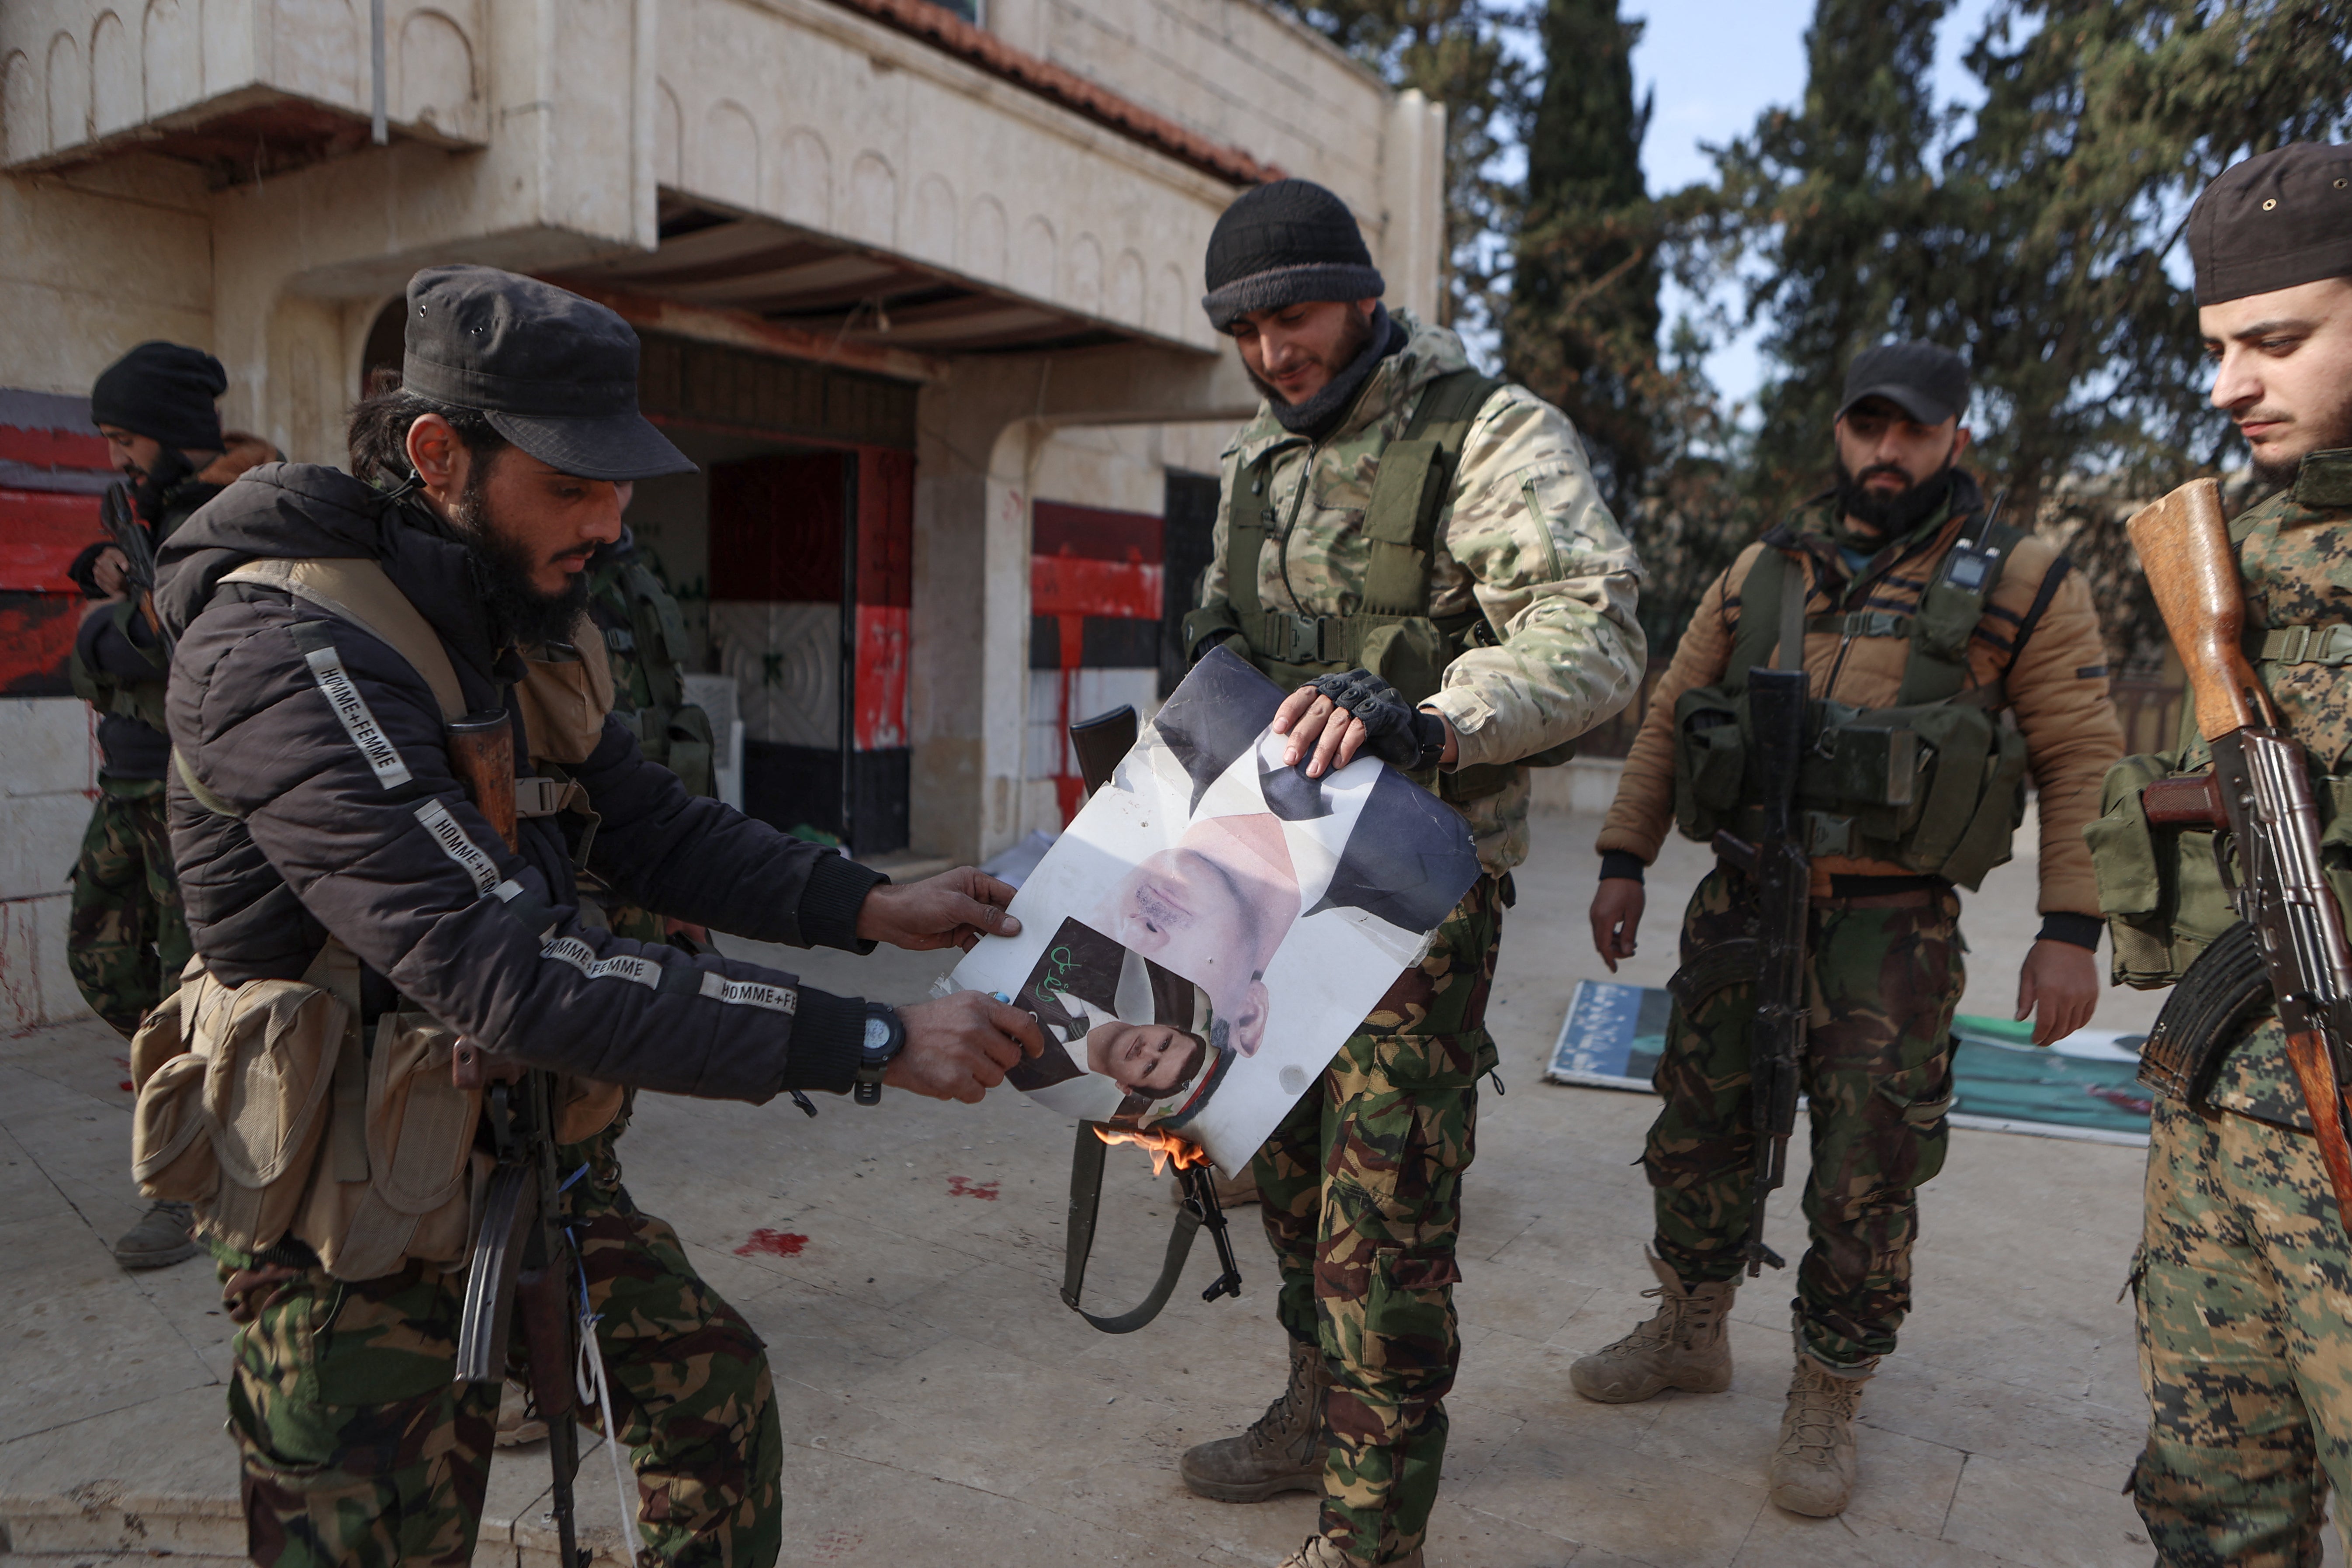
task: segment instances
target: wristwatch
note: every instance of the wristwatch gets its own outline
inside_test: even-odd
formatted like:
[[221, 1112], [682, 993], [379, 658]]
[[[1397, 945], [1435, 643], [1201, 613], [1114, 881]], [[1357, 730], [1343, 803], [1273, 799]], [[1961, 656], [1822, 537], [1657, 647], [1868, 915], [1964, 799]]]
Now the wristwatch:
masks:
[[867, 1003], [859, 1064], [856, 1076], [855, 1100], [861, 1105], [871, 1106], [879, 1102], [885, 1072], [902, 1049], [907, 1040], [903, 1025], [893, 1009], [882, 1004]]

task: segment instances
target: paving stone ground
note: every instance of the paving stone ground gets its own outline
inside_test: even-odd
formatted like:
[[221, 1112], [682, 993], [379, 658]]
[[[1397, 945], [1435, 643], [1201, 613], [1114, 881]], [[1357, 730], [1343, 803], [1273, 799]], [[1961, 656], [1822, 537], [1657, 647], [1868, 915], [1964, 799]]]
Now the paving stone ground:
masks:
[[[1538, 1077], [1575, 978], [1601, 973], [1586, 936], [1592, 821], [1539, 819], [1537, 858], [1519, 875], [1494, 1013], [1509, 1093], [1483, 1100], [1479, 1157], [1467, 1184], [1460, 1312], [1466, 1348], [1429, 1561], [1451, 1568], [1875, 1564], [2091, 1568], [2151, 1560], [2122, 1485], [2143, 1428], [2128, 1308], [2116, 1300], [2138, 1225], [2138, 1150], [1959, 1131], [1947, 1172], [1925, 1191], [1916, 1317], [1862, 1403], [1862, 1487], [1844, 1519], [1805, 1521], [1770, 1508], [1762, 1483], [1790, 1363], [1785, 1282], [1746, 1288], [1732, 1321], [1738, 1372], [1728, 1394], [1604, 1408], [1572, 1394], [1567, 1364], [1646, 1314], [1648, 1191], [1633, 1162], [1654, 1106], [1645, 1096], [1543, 1086]], [[1057, 1301], [1070, 1124], [1006, 1091], [971, 1110], [891, 1097], [873, 1110], [831, 1102], [813, 1122], [792, 1109], [647, 1099], [623, 1152], [640, 1204], [675, 1222], [697, 1264], [768, 1340], [783, 1412], [789, 1563], [910, 1565], [1274, 1564], [1312, 1528], [1311, 1499], [1230, 1507], [1191, 1498], [1174, 1476], [1181, 1448], [1254, 1418], [1283, 1376], [1269, 1255], [1252, 1210], [1240, 1211], [1244, 1296], [1206, 1306], [1196, 1296], [1215, 1270], [1205, 1243], [1168, 1313], [1133, 1338], [1097, 1335]], [[17, 1552], [69, 1562], [238, 1552], [233, 1452], [219, 1429], [229, 1330], [203, 1262], [136, 1277], [113, 1267], [106, 1245], [142, 1212], [125, 1172], [129, 1100], [121, 1042], [92, 1023], [0, 1041], [0, 1508]], [[1124, 1307], [1153, 1272], [1170, 1213], [1164, 1184], [1115, 1156], [1090, 1295]], [[1964, 921], [1975, 945], [1969, 1010], [2000, 1011], [2032, 924], [2031, 865], [1999, 871]], [[500, 1458], [478, 1562], [547, 1563], [540, 1451]], [[902, 1001], [922, 995], [940, 964], [908, 955], [806, 958], [811, 982]], [[1671, 970], [1674, 919], [1704, 859], [1676, 844], [1655, 871], [1645, 945], [1628, 977], [1656, 984]], [[605, 1454], [591, 1449], [578, 1482], [591, 1544], [615, 1562], [617, 1508]], [[2108, 994], [2099, 1023], [2144, 1026], [2154, 999]], [[1802, 1246], [1793, 1197], [1782, 1197], [1770, 1227], [1783, 1253]]]

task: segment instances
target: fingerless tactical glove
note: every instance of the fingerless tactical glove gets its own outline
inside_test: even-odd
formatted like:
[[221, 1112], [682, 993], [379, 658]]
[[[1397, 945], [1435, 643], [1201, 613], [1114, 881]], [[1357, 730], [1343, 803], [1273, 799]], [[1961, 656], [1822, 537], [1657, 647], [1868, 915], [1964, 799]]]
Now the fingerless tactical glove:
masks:
[[1409, 772], [1435, 767], [1443, 753], [1446, 734], [1445, 721], [1436, 714], [1417, 711], [1388, 682], [1366, 669], [1360, 668], [1320, 677], [1311, 683], [1316, 690], [1364, 724], [1368, 736], [1361, 752]]

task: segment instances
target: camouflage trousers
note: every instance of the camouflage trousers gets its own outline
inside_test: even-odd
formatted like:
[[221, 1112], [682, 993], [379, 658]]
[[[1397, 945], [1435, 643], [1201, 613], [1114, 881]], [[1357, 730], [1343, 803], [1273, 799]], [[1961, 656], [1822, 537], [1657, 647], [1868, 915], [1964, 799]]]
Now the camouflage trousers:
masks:
[[2231, 1111], [2193, 1109], [2161, 1095], [2155, 1100], [2147, 1176], [2144, 1237], [2135, 1269], [2140, 1374], [2151, 1412], [2148, 1441], [2135, 1468], [2132, 1489], [2160, 1563], [2186, 1568], [2302, 1568], [2320, 1563], [2328, 1490], [2336, 1492], [2339, 1531], [2346, 1498], [2352, 1498], [2352, 1329], [2343, 1304], [2352, 1293], [2352, 1258], [2312, 1135]]
[[[1810, 1233], [1792, 1305], [1801, 1346], [1818, 1360], [1839, 1369], [1866, 1368], [1892, 1349], [1910, 1301], [1910, 1255], [1918, 1225], [1916, 1189], [1939, 1172], [1947, 1153], [1951, 1098], [1950, 1022], [1964, 980], [1958, 896], [1948, 889], [1924, 889], [1811, 901], [1806, 983], [1810, 1035], [1800, 1081], [1810, 1100], [1811, 1169], [1801, 1201]], [[1654, 1189], [1657, 1252], [1686, 1283], [1729, 1279], [1739, 1272], [1751, 1207], [1755, 1139], [1749, 1124], [1749, 1025], [1756, 1001], [1752, 982], [1722, 988], [1691, 1012], [1675, 1003], [1654, 1085], [1666, 1101], [1646, 1140], [1643, 1163]], [[1680, 954], [1686, 964], [1716, 943], [1753, 933], [1744, 879], [1720, 868], [1701, 882], [1686, 911]]]
[[163, 781], [100, 778], [100, 790], [72, 874], [67, 963], [74, 981], [90, 1008], [127, 1038], [134, 1033], [142, 1017], [174, 990], [193, 951], [182, 908], [170, 847]]
[[[338, 1282], [316, 1268], [258, 1289], [231, 1312], [247, 1321], [235, 1338], [228, 1426], [241, 1450], [249, 1561], [268, 1568], [471, 1563], [488, 1482], [500, 1389], [452, 1383], [465, 1270], [412, 1261], [397, 1274], [361, 1283]], [[782, 1438], [763, 1345], [748, 1323], [698, 1277], [668, 1225], [638, 1210], [624, 1187], [614, 1146], [626, 1113], [611, 1130], [562, 1151], [562, 1170], [587, 1169], [564, 1194], [619, 1425], [638, 1481], [639, 1564], [772, 1564], [780, 1555]], [[216, 1248], [225, 1283], [254, 1259]], [[601, 1458], [575, 1479], [576, 1496], [598, 1484]], [[543, 1449], [509, 1458], [544, 1469]], [[583, 1405], [583, 1423], [601, 1428], [599, 1413]]]
[[1440, 1479], [1448, 1428], [1443, 1400], [1454, 1382], [1460, 1349], [1453, 1302], [1462, 1175], [1473, 1159], [1477, 1078], [1496, 1061], [1482, 1019], [1497, 955], [1501, 909], [1496, 879], [1484, 876], [1445, 921], [1423, 963], [1402, 974], [1257, 1154], [1253, 1164], [1281, 1276], [1276, 1315], [1295, 1341], [1320, 1345], [1334, 1378], [1324, 1413], [1328, 1437], [1319, 1530], [1355, 1563], [1383, 1563], [1407, 1557], [1422, 1544]]

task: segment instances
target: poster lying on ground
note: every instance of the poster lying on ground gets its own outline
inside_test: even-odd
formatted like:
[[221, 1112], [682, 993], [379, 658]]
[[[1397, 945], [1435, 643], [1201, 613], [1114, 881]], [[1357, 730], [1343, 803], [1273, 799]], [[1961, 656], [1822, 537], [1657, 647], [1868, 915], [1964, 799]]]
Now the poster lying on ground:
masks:
[[[2146, 1144], [2150, 1114], [2149, 1091], [2136, 1080], [2142, 1035], [2084, 1028], [2042, 1049], [2031, 1046], [2032, 1024], [1961, 1013], [1953, 1022], [1955, 1104], [1949, 1120], [1957, 1126], [2097, 1142]], [[1649, 1091], [1665, 1041], [1673, 997], [1664, 988], [1587, 979], [1578, 981], [1545, 1077], [1556, 1084]]]
[[1286, 739], [1270, 733], [1281, 690], [1245, 661], [1222, 648], [1204, 657], [1148, 724], [1108, 785], [1095, 794], [1022, 884], [1011, 908], [1024, 924], [1019, 937], [984, 939], [956, 967], [950, 985], [999, 993], [1038, 1017], [1048, 1037], [1045, 1057], [1016, 1068], [1010, 1080], [1039, 1101], [1066, 1115], [1173, 1133], [1204, 1148], [1218, 1168], [1236, 1173], [1426, 942], [1479, 874], [1469, 830], [1461, 815], [1403, 774], [1370, 757], [1315, 780], [1281, 762]]

